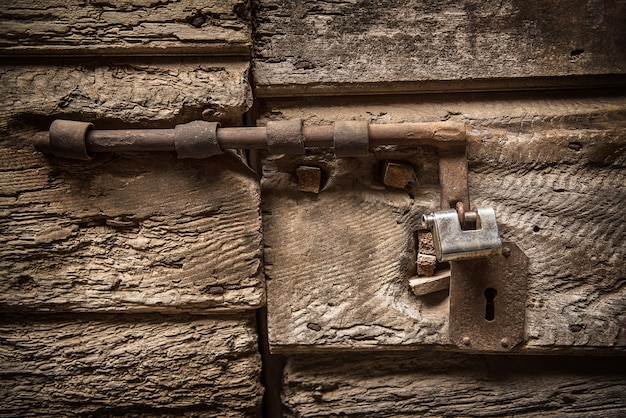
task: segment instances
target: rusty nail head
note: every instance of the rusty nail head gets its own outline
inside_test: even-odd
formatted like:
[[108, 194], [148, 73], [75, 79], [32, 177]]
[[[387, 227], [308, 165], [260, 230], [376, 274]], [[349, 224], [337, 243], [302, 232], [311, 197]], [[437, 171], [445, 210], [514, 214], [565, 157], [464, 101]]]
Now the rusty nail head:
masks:
[[462, 341], [463, 345], [468, 346], [470, 345], [471, 341], [469, 337], [466, 336], [462, 338]]
[[427, 254], [434, 255], [435, 253], [432, 232], [428, 230], [418, 230], [417, 232], [418, 248], [418, 252], [422, 254]]
[[502, 346], [504, 348], [508, 348], [510, 344], [509, 338], [505, 337], [500, 340], [501, 347]]
[[402, 189], [406, 188], [412, 182], [416, 180], [415, 172], [413, 168], [410, 164], [393, 162], [386, 161], [383, 165], [383, 171], [382, 175], [384, 184], [390, 187]]
[[504, 257], [508, 257], [509, 256], [511, 252], [510, 248], [509, 248], [505, 246], [505, 247], [502, 248], [502, 254]]
[[319, 193], [321, 188], [321, 180], [322, 182], [321, 170], [319, 167], [305, 166], [301, 166], [297, 168], [296, 173], [298, 180], [298, 184], [300, 191], [304, 192], [315, 193]]

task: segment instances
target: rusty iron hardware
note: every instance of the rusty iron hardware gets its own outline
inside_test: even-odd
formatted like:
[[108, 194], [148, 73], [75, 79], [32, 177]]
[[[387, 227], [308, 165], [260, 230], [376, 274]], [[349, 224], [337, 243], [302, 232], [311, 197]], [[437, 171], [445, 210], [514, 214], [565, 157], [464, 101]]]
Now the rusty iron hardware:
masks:
[[476, 220], [476, 229], [463, 230], [457, 210], [453, 209], [438, 211], [430, 215], [423, 215], [423, 222], [433, 233], [433, 239], [437, 261], [444, 262], [486, 257], [500, 254], [502, 246], [499, 236], [494, 208], [484, 207], [471, 212], [462, 213], [464, 218], [472, 218]]
[[[463, 350], [483, 351], [509, 351], [524, 340], [525, 311], [527, 288], [528, 258], [513, 242], [502, 243], [499, 237], [494, 208], [478, 208], [474, 211], [465, 211], [462, 203], [457, 208], [439, 211], [423, 216], [424, 223], [432, 229], [434, 247], [437, 260], [441, 262], [450, 262], [449, 281], [450, 304], [449, 311], [449, 340]], [[434, 277], [411, 281], [410, 285], [416, 296], [441, 290], [447, 282]], [[476, 229], [463, 229], [462, 225], [474, 224]]]
[[340, 157], [355, 156], [365, 156], [369, 154], [369, 123], [365, 121], [337, 121], [334, 126], [333, 137], [333, 145], [336, 155]]
[[56, 120], [50, 125], [49, 138], [49, 142], [50, 152], [58, 156], [66, 158], [85, 160], [90, 160], [91, 158], [88, 154], [86, 144], [84, 139], [93, 128], [92, 123], [82, 122], [77, 122], [61, 120]]
[[411, 184], [417, 184], [417, 178], [413, 166], [409, 164], [390, 161], [385, 161], [382, 166], [382, 180], [385, 185], [393, 188], [404, 189]]
[[528, 258], [513, 242], [502, 243], [499, 237], [495, 211], [489, 207], [470, 210], [469, 194], [467, 181], [468, 171], [465, 149], [450, 148], [439, 151], [439, 172], [441, 188], [441, 210], [423, 217], [423, 222], [432, 232], [436, 258], [440, 262], [450, 262], [450, 269], [435, 276], [410, 279], [411, 290], [418, 296], [442, 290], [449, 284], [450, 303], [449, 312], [449, 337], [451, 342], [461, 349], [478, 352], [503, 352], [511, 350], [525, 340], [524, 328], [527, 287]]
[[510, 242], [503, 242], [504, 250], [501, 255], [485, 258], [451, 262], [449, 328], [449, 339], [460, 348], [465, 350], [501, 352], [510, 350], [525, 340], [524, 330], [527, 287], [528, 259], [518, 246]]
[[217, 141], [217, 131], [219, 123], [215, 122], [195, 121], [189, 123], [176, 126], [174, 130], [174, 139], [175, 147], [180, 158], [205, 158], [223, 153], [223, 151]]
[[269, 121], [266, 128], [268, 150], [270, 154], [305, 154], [305, 148], [304, 139], [302, 135], [302, 121], [297, 119], [282, 121]]
[[[367, 155], [369, 148], [386, 145], [411, 146], [429, 145], [437, 147], [441, 153], [448, 153], [452, 156], [459, 154], [458, 150], [462, 150], [462, 158], [446, 158], [450, 166], [457, 167], [457, 171], [463, 172], [462, 164], [466, 162], [464, 155], [466, 137], [464, 124], [451, 122], [375, 124], [359, 121], [338, 121], [333, 125], [303, 126], [300, 119], [267, 123], [267, 127], [232, 127], [222, 128], [214, 122], [196, 121], [177, 126], [173, 129], [95, 130], [90, 123], [69, 121], [54, 121], [49, 132], [38, 132], [32, 140], [37, 151], [65, 158], [89, 159], [92, 154], [104, 152], [126, 152], [177, 151], [179, 158], [204, 158], [218, 154], [227, 149], [258, 149], [281, 154], [303, 154], [307, 148], [334, 148], [337, 156], [354, 156]], [[446, 199], [453, 200], [463, 195], [463, 191], [455, 187], [449, 192], [445, 192]], [[445, 180], [446, 185], [453, 183]]]
[[456, 207], [457, 203], [461, 202], [465, 208], [470, 208], [468, 185], [467, 179], [468, 175], [468, 170], [466, 152], [464, 144], [462, 148], [443, 149], [439, 151], [439, 173], [441, 189], [441, 209], [448, 209]]
[[320, 192], [322, 180], [322, 172], [319, 167], [305, 166], [299, 166], [296, 171], [296, 175], [298, 179], [298, 184], [300, 191], [305, 192], [318, 194]]

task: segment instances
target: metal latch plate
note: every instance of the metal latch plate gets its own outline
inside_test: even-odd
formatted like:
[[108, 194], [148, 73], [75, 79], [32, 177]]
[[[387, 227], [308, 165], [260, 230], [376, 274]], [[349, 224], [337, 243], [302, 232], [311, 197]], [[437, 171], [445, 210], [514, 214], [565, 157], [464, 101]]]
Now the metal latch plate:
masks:
[[503, 242], [502, 254], [486, 258], [458, 261], [451, 261], [449, 335], [452, 342], [463, 349], [482, 351], [509, 351], [524, 340], [525, 328], [525, 313], [527, 289], [528, 259], [519, 247], [511, 242]]

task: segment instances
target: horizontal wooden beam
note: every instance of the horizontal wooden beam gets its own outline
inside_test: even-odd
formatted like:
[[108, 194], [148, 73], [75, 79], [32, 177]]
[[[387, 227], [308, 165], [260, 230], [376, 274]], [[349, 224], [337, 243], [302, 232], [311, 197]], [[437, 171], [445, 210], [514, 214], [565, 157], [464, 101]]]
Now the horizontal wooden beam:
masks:
[[155, 312], [184, 312], [237, 311], [255, 309], [263, 305], [265, 292], [262, 270], [258, 179], [239, 158], [229, 153], [213, 159], [210, 164], [200, 161], [181, 161], [168, 152], [156, 158], [117, 156], [95, 159], [86, 164], [37, 157], [27, 150], [20, 152], [4, 147], [0, 164], [4, 172], [0, 179], [0, 209], [3, 214], [0, 256], [0, 271], [7, 278], [0, 285], [0, 311]]
[[326, 416], [340, 412], [349, 416], [439, 417], [444, 416], [554, 416], [563, 417], [594, 416], [620, 416], [626, 414], [626, 383], [623, 377], [626, 372], [625, 362], [620, 358], [540, 356], [483, 356], [463, 355], [439, 352], [397, 353], [349, 353], [329, 355], [301, 355], [288, 358], [283, 377], [282, 401], [285, 407], [293, 416]]
[[248, 2], [238, 0], [212, 1], [191, 0], [175, 1], [169, 0], [158, 2], [158, 6], [149, 2], [129, 2], [118, 0], [95, 2], [49, 0], [38, 6], [27, 0], [19, 0], [0, 4], [0, 56], [134, 56], [226, 55], [249, 56], [251, 47], [251, 28]]
[[263, 388], [260, 383], [261, 361], [258, 353], [253, 314], [211, 317], [146, 315], [45, 315], [31, 316], [3, 315], [0, 324], [0, 349], [2, 353], [0, 388], [3, 398], [0, 404], [0, 414], [7, 416], [29, 416], [108, 415], [131, 414], [156, 416], [203, 415], [209, 410], [213, 416], [228, 417], [256, 416], [260, 409]]
[[0, 104], [0, 126], [5, 128], [18, 120], [47, 130], [52, 120], [59, 118], [89, 120], [97, 120], [111, 128], [125, 128], [130, 125], [147, 124], [156, 127], [169, 127], [173, 124], [206, 117], [224, 124], [241, 124], [242, 116], [252, 105], [252, 92], [248, 80], [249, 63], [235, 60], [219, 60], [203, 58], [127, 58], [111, 60], [86, 59], [54, 59], [38, 61], [38, 65], [33, 65], [23, 58], [0, 66], [0, 77], [4, 80], [0, 90], [4, 99]]
[[319, 95], [501, 90], [519, 90], [624, 84], [624, 79], [614, 75], [626, 75], [626, 38], [623, 28], [626, 24], [626, 4], [619, 2], [589, 2], [585, 0], [529, 1], [523, 3], [513, 0], [480, 4], [473, 1], [447, 2], [432, 2], [397, 0], [381, 2], [354, 2], [332, 1], [320, 2], [261, 0], [258, 8], [254, 47], [254, 77], [258, 95], [266, 97], [305, 95]]

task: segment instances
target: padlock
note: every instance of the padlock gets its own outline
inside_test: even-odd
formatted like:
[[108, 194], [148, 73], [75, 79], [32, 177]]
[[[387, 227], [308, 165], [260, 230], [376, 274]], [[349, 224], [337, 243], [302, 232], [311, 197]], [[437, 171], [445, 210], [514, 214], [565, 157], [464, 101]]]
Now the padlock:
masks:
[[475, 218], [476, 229], [463, 229], [457, 211], [453, 209], [439, 211], [423, 216], [423, 222], [425, 226], [432, 230], [435, 254], [439, 262], [444, 262], [479, 258], [502, 254], [502, 244], [499, 236], [494, 208], [488, 207], [482, 207], [473, 212], [465, 212], [464, 219]]

